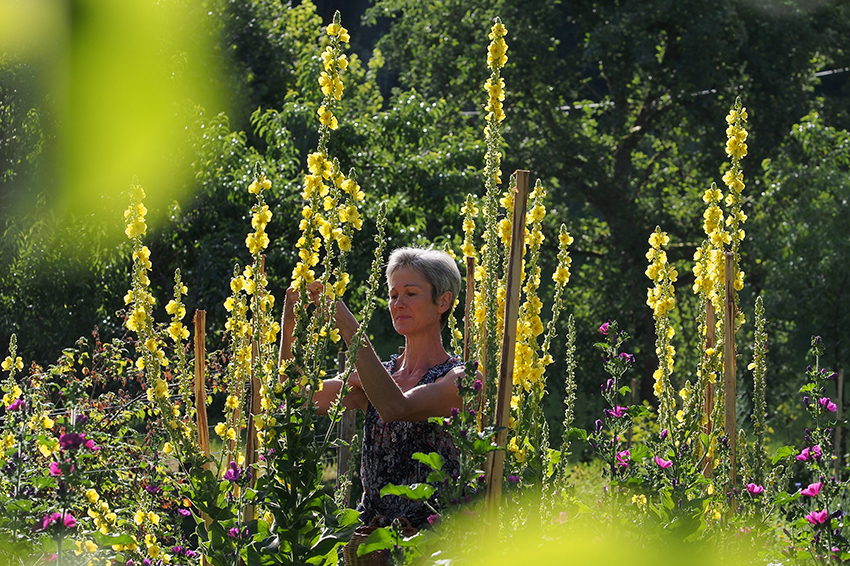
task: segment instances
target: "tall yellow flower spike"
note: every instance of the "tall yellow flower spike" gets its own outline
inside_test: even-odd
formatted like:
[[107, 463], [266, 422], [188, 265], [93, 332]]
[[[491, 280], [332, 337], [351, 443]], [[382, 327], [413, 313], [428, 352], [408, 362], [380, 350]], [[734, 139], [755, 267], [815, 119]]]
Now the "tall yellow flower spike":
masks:
[[663, 249], [670, 241], [669, 235], [657, 227], [649, 238], [650, 248], [646, 255], [650, 263], [646, 271], [647, 277], [654, 283], [654, 287], [647, 289], [647, 305], [652, 308], [655, 321], [656, 339], [656, 353], [660, 363], [653, 375], [655, 381], [654, 391], [659, 401], [659, 421], [662, 427], [668, 430], [673, 430], [673, 415], [676, 405], [675, 395], [670, 384], [670, 378], [674, 365], [675, 348], [670, 343], [676, 332], [669, 319], [669, 313], [676, 305], [674, 284], [678, 277], [678, 272], [668, 261], [667, 254]]

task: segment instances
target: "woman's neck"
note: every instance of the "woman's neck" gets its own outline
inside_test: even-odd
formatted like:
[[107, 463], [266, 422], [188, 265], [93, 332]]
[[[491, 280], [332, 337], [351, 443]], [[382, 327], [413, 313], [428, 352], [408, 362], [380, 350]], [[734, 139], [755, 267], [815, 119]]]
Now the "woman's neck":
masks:
[[447, 360], [449, 356], [443, 346], [441, 338], [439, 334], [435, 336], [426, 337], [420, 336], [407, 336], [404, 352], [400, 358], [396, 369], [406, 374], [413, 374], [417, 375], [423, 373], [429, 369]]

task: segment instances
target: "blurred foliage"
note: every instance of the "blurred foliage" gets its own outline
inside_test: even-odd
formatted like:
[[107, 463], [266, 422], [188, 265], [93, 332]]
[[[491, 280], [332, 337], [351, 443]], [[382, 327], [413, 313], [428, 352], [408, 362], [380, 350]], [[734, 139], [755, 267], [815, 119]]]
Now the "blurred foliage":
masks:
[[[744, 247], [747, 282], [742, 298], [750, 322], [753, 296], [764, 291], [771, 339], [768, 405], [775, 405], [803, 361], [809, 334], [842, 327], [835, 314], [847, 297], [840, 225], [846, 210], [846, 196], [846, 150], [838, 150], [850, 124], [847, 72], [818, 77], [814, 73], [849, 67], [850, 7], [844, 2], [721, 1], [546, 2], [539, 0], [379, 0], [372, 2], [356, 35], [337, 132], [330, 148], [345, 172], [352, 167], [368, 198], [364, 229], [353, 245], [369, 246], [375, 229], [370, 220], [379, 201], [388, 202], [388, 245], [460, 243], [460, 207], [466, 194], [482, 192], [483, 126], [486, 31], [497, 14], [509, 30], [504, 173], [527, 168], [547, 185], [548, 235], [541, 251], [544, 283], [555, 265], [557, 225], [564, 221], [575, 238], [573, 276], [565, 297], [578, 329], [579, 425], [588, 424], [601, 409], [595, 394], [604, 378], [592, 347], [599, 324], [615, 317], [634, 340], [643, 398], [648, 398], [655, 363], [653, 321], [645, 302], [647, 238], [657, 224], [671, 235], [670, 257], [680, 272], [676, 380], [693, 376], [696, 302], [691, 293], [690, 259], [701, 238], [702, 193], [723, 171], [724, 117], [736, 95], [742, 95], [751, 117], [750, 155], [744, 162], [748, 211], [755, 219]], [[175, 53], [181, 78], [201, 86], [217, 85], [232, 98], [229, 107], [191, 99], [179, 111], [189, 125], [167, 161], [192, 170], [192, 177], [173, 174], [174, 201], [151, 206], [170, 220], [152, 233], [153, 285], [167, 290], [178, 266], [190, 291], [186, 308], [210, 311], [210, 333], [222, 332], [226, 286], [234, 262], [247, 261], [244, 239], [249, 224], [247, 183], [257, 160], [273, 183], [272, 245], [266, 259], [271, 288], [283, 291], [295, 262], [299, 176], [315, 143], [322, 41], [319, 24], [330, 20], [329, 3], [227, 0], [207, 0], [191, 7], [197, 34], [212, 41], [207, 54], [188, 48]], [[26, 242], [47, 238], [74, 246], [75, 233], [34, 231], [24, 238], [37, 213], [16, 211], [2, 241], [0, 340], [17, 330], [23, 352], [42, 361], [114, 314], [121, 278], [129, 279], [121, 251], [104, 247], [92, 267], [67, 265], [67, 254]], [[0, 129], [3, 133], [3, 215], [9, 192], [37, 194], [42, 190], [37, 174], [50, 106], [15, 87], [35, 71], [14, 57], [4, 56], [0, 71]], [[560, 420], [564, 345], [555, 345], [547, 398], [552, 422]], [[380, 306], [370, 330], [381, 356], [389, 354], [400, 344]], [[359, 307], [370, 253], [352, 256], [352, 307]], [[832, 365], [847, 366], [847, 345], [839, 340]], [[806, 136], [791, 127], [817, 106], [820, 117], [804, 121]], [[12, 264], [41, 275], [12, 276]], [[759, 162], [772, 157], [768, 172], [756, 174]], [[745, 325], [738, 351], [747, 353]], [[98, 220], [98, 231], [119, 230]], [[77, 230], [93, 231], [81, 217]], [[833, 227], [827, 239], [817, 226]], [[57, 283], [44, 285], [47, 272]]]

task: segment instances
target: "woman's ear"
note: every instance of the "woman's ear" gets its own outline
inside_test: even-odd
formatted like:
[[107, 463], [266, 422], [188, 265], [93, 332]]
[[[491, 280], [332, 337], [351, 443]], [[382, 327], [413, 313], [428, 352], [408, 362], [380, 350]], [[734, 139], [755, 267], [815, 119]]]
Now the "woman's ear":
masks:
[[451, 291], [446, 291], [438, 298], [437, 303], [439, 310], [441, 314], [445, 312], [451, 308], [453, 302], [452, 295]]

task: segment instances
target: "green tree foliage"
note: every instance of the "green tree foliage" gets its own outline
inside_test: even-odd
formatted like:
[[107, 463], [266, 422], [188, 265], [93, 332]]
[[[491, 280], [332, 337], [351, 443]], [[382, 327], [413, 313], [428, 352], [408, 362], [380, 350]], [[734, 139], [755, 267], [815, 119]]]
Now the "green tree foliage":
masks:
[[[845, 38], [849, 21], [847, 3], [823, 3], [808, 12], [802, 4], [766, 2], [561, 2], [515, 1], [485, 2], [382, 0], [368, 13], [372, 20], [390, 19], [390, 31], [377, 43], [400, 74], [401, 81], [432, 97], [443, 96], [460, 110], [473, 108], [482, 95], [468, 85], [482, 84], [485, 69], [480, 60], [483, 49], [485, 23], [498, 13], [509, 29], [509, 62], [504, 74], [507, 85], [505, 138], [508, 146], [506, 171], [524, 167], [556, 185], [550, 190], [557, 220], [566, 220], [576, 238], [577, 268], [570, 292], [586, 353], [590, 329], [615, 316], [638, 340], [645, 398], [649, 393], [654, 356], [651, 312], [645, 306], [646, 237], [660, 224], [672, 237], [670, 260], [687, 264], [701, 235], [702, 191], [719, 177], [717, 169], [725, 160], [723, 118], [736, 95], [742, 93], [752, 116], [751, 163], [774, 153], [792, 123], [807, 112], [817, 80], [814, 73], [826, 67], [843, 67], [847, 62]], [[694, 359], [680, 355], [679, 373], [693, 374]], [[689, 296], [690, 274], [680, 279], [680, 297]], [[840, 117], [847, 100], [831, 105], [832, 114]], [[681, 300], [682, 309], [692, 313], [697, 306]]]
[[[764, 162], [764, 195], [756, 204], [753, 228], [758, 277], [767, 310], [772, 313], [773, 329], [770, 337], [773, 366], [768, 374], [768, 390], [783, 394], [795, 391], [808, 362], [796, 353], [806, 349], [813, 335], [822, 335], [826, 347], [822, 363], [826, 368], [846, 367], [850, 354], [850, 342], [846, 330], [850, 324], [850, 311], [847, 301], [850, 278], [850, 241], [847, 237], [847, 228], [850, 217], [850, 132], [827, 126], [819, 113], [813, 112], [794, 125], [787, 140], [773, 158]], [[786, 376], [797, 376], [796, 381], [782, 380]]]

